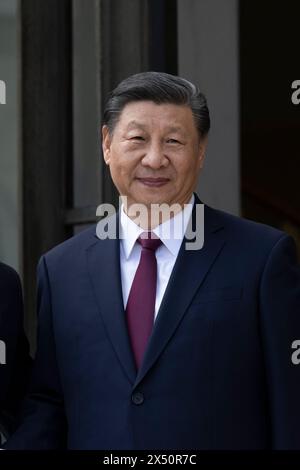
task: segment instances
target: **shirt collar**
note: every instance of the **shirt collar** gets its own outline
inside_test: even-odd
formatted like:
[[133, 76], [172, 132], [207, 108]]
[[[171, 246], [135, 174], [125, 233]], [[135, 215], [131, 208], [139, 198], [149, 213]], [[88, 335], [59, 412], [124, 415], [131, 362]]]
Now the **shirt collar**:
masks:
[[[187, 205], [185, 204], [184, 209], [176, 214], [175, 216], [159, 225], [152, 230], [162, 241], [168, 250], [175, 256], [178, 254], [187, 226], [189, 219], [191, 215], [195, 199], [194, 195], [193, 193]], [[130, 257], [133, 248], [137, 239], [145, 230], [139, 226], [131, 219], [127, 215], [124, 211], [124, 206], [122, 202], [119, 212], [120, 212], [120, 232], [122, 245], [126, 259]]]

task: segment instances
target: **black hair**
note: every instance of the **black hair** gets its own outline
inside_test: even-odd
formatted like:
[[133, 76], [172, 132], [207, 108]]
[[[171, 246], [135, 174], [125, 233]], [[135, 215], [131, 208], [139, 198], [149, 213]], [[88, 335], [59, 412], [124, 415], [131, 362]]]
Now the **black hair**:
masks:
[[205, 96], [194, 84], [183, 78], [165, 73], [148, 71], [132, 75], [120, 82], [118, 86], [111, 92], [105, 107], [103, 118], [103, 124], [108, 126], [110, 134], [112, 134], [123, 109], [128, 103], [138, 101], [151, 101], [157, 104], [168, 103], [189, 106], [193, 114], [198, 132], [203, 137], [208, 133], [210, 126], [210, 121], [209, 112]]

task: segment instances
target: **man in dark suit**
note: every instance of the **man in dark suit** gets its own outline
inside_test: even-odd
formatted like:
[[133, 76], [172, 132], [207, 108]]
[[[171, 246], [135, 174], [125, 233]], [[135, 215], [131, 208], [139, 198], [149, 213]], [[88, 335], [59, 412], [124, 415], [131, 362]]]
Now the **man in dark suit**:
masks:
[[26, 390], [31, 361], [28, 342], [24, 332], [23, 323], [23, 304], [21, 286], [19, 277], [15, 271], [10, 267], [0, 262], [0, 428], [2, 435], [13, 432], [18, 422], [21, 402]]
[[[300, 449], [300, 367], [292, 361], [293, 345], [300, 337], [300, 272], [293, 240], [287, 234], [273, 228], [238, 218], [204, 205], [204, 225], [200, 209], [203, 205], [194, 191], [203, 164], [210, 121], [205, 98], [194, 85], [183, 79], [161, 73], [148, 72], [130, 77], [119, 84], [110, 97], [104, 114], [103, 153], [113, 180], [122, 198], [122, 206], [117, 214], [103, 219], [98, 224], [56, 247], [41, 258], [38, 270], [38, 294], [39, 316], [38, 346], [32, 384], [23, 423], [7, 445], [11, 449], [277, 449]], [[197, 243], [201, 238], [204, 230], [204, 245]]]

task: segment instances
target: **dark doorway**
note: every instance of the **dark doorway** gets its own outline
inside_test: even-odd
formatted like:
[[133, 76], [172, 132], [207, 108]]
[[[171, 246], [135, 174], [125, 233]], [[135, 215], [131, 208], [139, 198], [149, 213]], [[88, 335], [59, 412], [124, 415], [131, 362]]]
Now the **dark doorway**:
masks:
[[299, 185], [300, 163], [300, 106], [295, 106], [291, 101], [292, 92], [291, 83], [300, 77], [298, 44], [300, 9], [300, 3], [296, 1], [282, 2], [262, 2], [254, 0], [250, 2], [240, 2], [241, 101], [242, 208], [244, 216], [281, 228], [293, 235], [300, 247], [300, 194]]

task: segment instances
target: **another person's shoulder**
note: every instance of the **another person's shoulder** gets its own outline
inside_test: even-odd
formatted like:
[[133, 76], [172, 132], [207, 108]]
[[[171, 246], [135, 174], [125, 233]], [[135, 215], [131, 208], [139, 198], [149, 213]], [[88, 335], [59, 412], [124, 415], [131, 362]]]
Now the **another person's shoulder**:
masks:
[[15, 269], [8, 265], [2, 262], [0, 262], [0, 280], [1, 286], [3, 291], [18, 288], [20, 285], [20, 279], [18, 274]]

